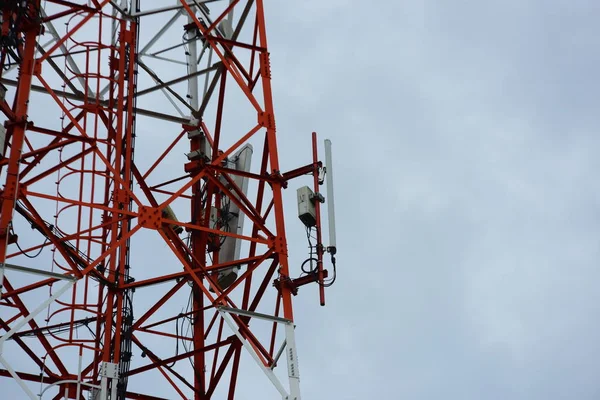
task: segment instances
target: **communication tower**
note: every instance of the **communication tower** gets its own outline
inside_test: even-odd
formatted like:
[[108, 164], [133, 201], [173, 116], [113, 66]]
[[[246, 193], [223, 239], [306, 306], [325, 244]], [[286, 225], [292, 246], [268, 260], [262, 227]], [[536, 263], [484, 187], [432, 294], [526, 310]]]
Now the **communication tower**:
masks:
[[[312, 133], [312, 152], [297, 169], [281, 171], [278, 146], [274, 114], [269, 53], [263, 0], [17, 0], [0, 2], [0, 110], [5, 121], [0, 127], [0, 323], [0, 379], [4, 395], [33, 399], [234, 399], [247, 359], [255, 362], [283, 399], [300, 400], [299, 378], [292, 302], [301, 285], [318, 284], [320, 304], [325, 305], [325, 289], [335, 281], [335, 235], [330, 141], [325, 142], [326, 165], [319, 161], [317, 135]], [[297, 207], [309, 241], [309, 257], [302, 263], [288, 256], [282, 191], [297, 177]], [[321, 205], [328, 207], [329, 243], [322, 241]]]

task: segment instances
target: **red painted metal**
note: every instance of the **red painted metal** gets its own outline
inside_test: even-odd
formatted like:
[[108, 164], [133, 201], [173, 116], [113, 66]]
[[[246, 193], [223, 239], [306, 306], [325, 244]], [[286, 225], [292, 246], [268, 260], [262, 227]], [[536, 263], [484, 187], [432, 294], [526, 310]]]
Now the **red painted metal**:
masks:
[[[0, 82], [10, 87], [6, 99], [0, 102], [0, 111], [6, 119], [6, 144], [0, 162], [0, 262], [36, 269], [49, 274], [33, 275], [6, 269], [0, 301], [0, 336], [58, 289], [60, 274], [78, 279], [70, 291], [26, 324], [2, 349], [4, 358], [29, 360], [17, 376], [29, 382], [58, 385], [48, 398], [76, 398], [76, 385], [59, 381], [76, 379], [79, 371], [83, 382], [99, 385], [101, 362], [118, 363], [123, 376], [119, 382], [119, 399], [209, 398], [225, 395], [234, 400], [241, 373], [242, 344], [223, 321], [216, 307], [223, 306], [294, 320], [292, 300], [301, 285], [318, 283], [320, 304], [325, 305], [324, 289], [327, 272], [323, 267], [320, 207], [317, 201], [316, 239], [317, 270], [300, 277], [299, 262], [289, 260], [282, 192], [293, 179], [309, 175], [313, 192], [319, 192], [322, 164], [318, 159], [317, 136], [313, 132], [311, 163], [287, 172], [281, 171], [263, 1], [234, 1], [206, 23], [189, 3], [181, 0], [180, 9], [196, 29], [219, 63], [205, 70], [214, 74], [212, 109], [202, 104], [189, 120], [170, 111], [138, 108], [138, 99], [159, 89], [138, 87], [143, 77], [161, 78], [161, 89], [191, 79], [154, 76], [141, 66], [140, 31], [144, 19], [114, 12], [110, 0], [94, 1], [85, 5], [63, 0], [51, 0], [43, 18], [40, 0], [27, 0], [24, 7], [2, 3], [2, 36], [15, 35], [14, 45], [0, 45]], [[275, 364], [274, 353], [285, 337], [279, 325], [231, 314], [240, 332], [268, 368]], [[245, 128], [231, 129], [228, 96], [235, 89], [255, 116]], [[225, 204], [235, 204], [249, 226], [245, 233], [226, 232], [221, 221], [214, 222], [213, 207], [221, 218]], [[224, 163], [247, 142], [255, 144], [254, 171], [237, 171]], [[161, 143], [136, 132], [142, 118], [160, 118], [169, 125]], [[246, 35], [225, 38], [217, 30], [231, 10], [244, 16]], [[244, 249], [238, 260], [218, 259], [221, 240], [240, 240]], [[211, 157], [182, 160], [174, 171], [173, 153], [210, 148]], [[228, 287], [220, 288], [217, 275], [232, 266], [241, 266], [237, 279]], [[65, 34], [46, 44], [44, 32], [50, 23], [66, 25]], [[247, 178], [253, 188], [252, 196], [245, 194], [234, 178]], [[162, 379], [165, 395], [147, 387], [148, 379]], [[169, 205], [184, 216], [177, 221], [165, 211]], [[199, 128], [205, 135], [185, 137]], [[160, 25], [146, 31], [147, 35], [159, 32]], [[0, 368], [0, 376], [10, 378], [10, 372]], [[146, 249], [143, 240], [151, 235], [153, 239]], [[84, 367], [78, 371], [79, 352]]]

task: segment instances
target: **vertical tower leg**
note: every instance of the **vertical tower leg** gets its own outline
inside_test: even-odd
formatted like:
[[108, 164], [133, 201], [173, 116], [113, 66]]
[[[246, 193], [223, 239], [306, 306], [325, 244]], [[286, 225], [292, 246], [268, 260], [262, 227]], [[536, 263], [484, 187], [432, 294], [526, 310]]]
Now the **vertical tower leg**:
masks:
[[[0, 210], [0, 262], [5, 263], [8, 241], [10, 224], [13, 216], [16, 201], [18, 197], [19, 185], [19, 177], [21, 158], [27, 125], [27, 114], [33, 76], [36, 64], [35, 55], [35, 51], [37, 39], [39, 32], [39, 25], [29, 27], [25, 34], [25, 41], [23, 49], [23, 58], [19, 74], [17, 90], [15, 101], [15, 119], [11, 122], [12, 134], [6, 180], [2, 194], [2, 204]], [[39, 7], [39, 0], [37, 3], [35, 7]]]
[[286, 343], [286, 351], [290, 392], [289, 400], [301, 400], [299, 383], [300, 381], [299, 369], [295, 336], [295, 329], [293, 323], [291, 322], [285, 324]]

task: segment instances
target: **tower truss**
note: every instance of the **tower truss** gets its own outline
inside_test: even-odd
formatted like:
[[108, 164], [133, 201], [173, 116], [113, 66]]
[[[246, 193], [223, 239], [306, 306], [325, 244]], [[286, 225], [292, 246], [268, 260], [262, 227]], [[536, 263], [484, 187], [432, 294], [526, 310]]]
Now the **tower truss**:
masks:
[[[325, 304], [324, 290], [335, 280], [335, 239], [325, 246], [321, 237], [321, 203], [326, 200], [320, 192], [326, 171], [318, 157], [316, 133], [312, 135], [312, 151], [304, 164], [288, 172], [280, 169], [271, 83], [270, 63], [263, 0], [208, 0], [160, 2], [147, 0], [26, 0], [0, 2], [2, 30], [0, 40], [0, 109], [6, 121], [0, 131], [0, 176], [2, 183], [0, 214], [0, 378], [2, 386], [31, 399], [180, 399], [243, 398], [237, 389], [247, 362], [255, 363], [273, 389], [284, 399], [300, 399], [299, 375], [294, 333], [293, 298], [305, 284], [318, 284], [321, 305]], [[311, 254], [301, 266], [289, 264], [282, 193], [296, 177], [307, 182], [304, 220]], [[330, 252], [334, 271], [324, 269], [324, 256]]]

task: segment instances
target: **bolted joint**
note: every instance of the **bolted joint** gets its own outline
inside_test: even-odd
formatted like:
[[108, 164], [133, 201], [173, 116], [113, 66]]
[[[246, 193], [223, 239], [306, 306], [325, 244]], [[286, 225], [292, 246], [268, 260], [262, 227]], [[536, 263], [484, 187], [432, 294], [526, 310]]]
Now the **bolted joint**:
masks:
[[318, 202], [321, 203], [325, 203], [325, 199], [323, 195], [317, 191], [310, 196], [310, 200], [314, 203]]
[[265, 51], [260, 54], [261, 74], [261, 76], [266, 79], [271, 79], [270, 57], [270, 53]]
[[287, 188], [288, 182], [282, 174], [277, 170], [273, 170], [272, 174], [267, 174], [268, 177], [271, 183], [276, 183], [280, 184], [283, 188]]
[[184, 164], [184, 171], [189, 174], [193, 176], [201, 172], [206, 166], [206, 161], [208, 161], [204, 158], [205, 159], [200, 159], [189, 162]]
[[274, 280], [273, 285], [280, 293], [284, 287], [289, 290], [295, 297], [298, 293], [298, 287], [290, 277], [285, 275], [280, 275], [280, 277], [279, 278]]
[[262, 127], [269, 129], [275, 129], [276, 126], [274, 117], [272, 113], [264, 112], [260, 112], [258, 115], [258, 124]]
[[273, 241], [271, 246], [276, 253], [286, 255], [288, 254], [287, 244], [285, 240], [283, 238], [279, 237], [274, 237]]

